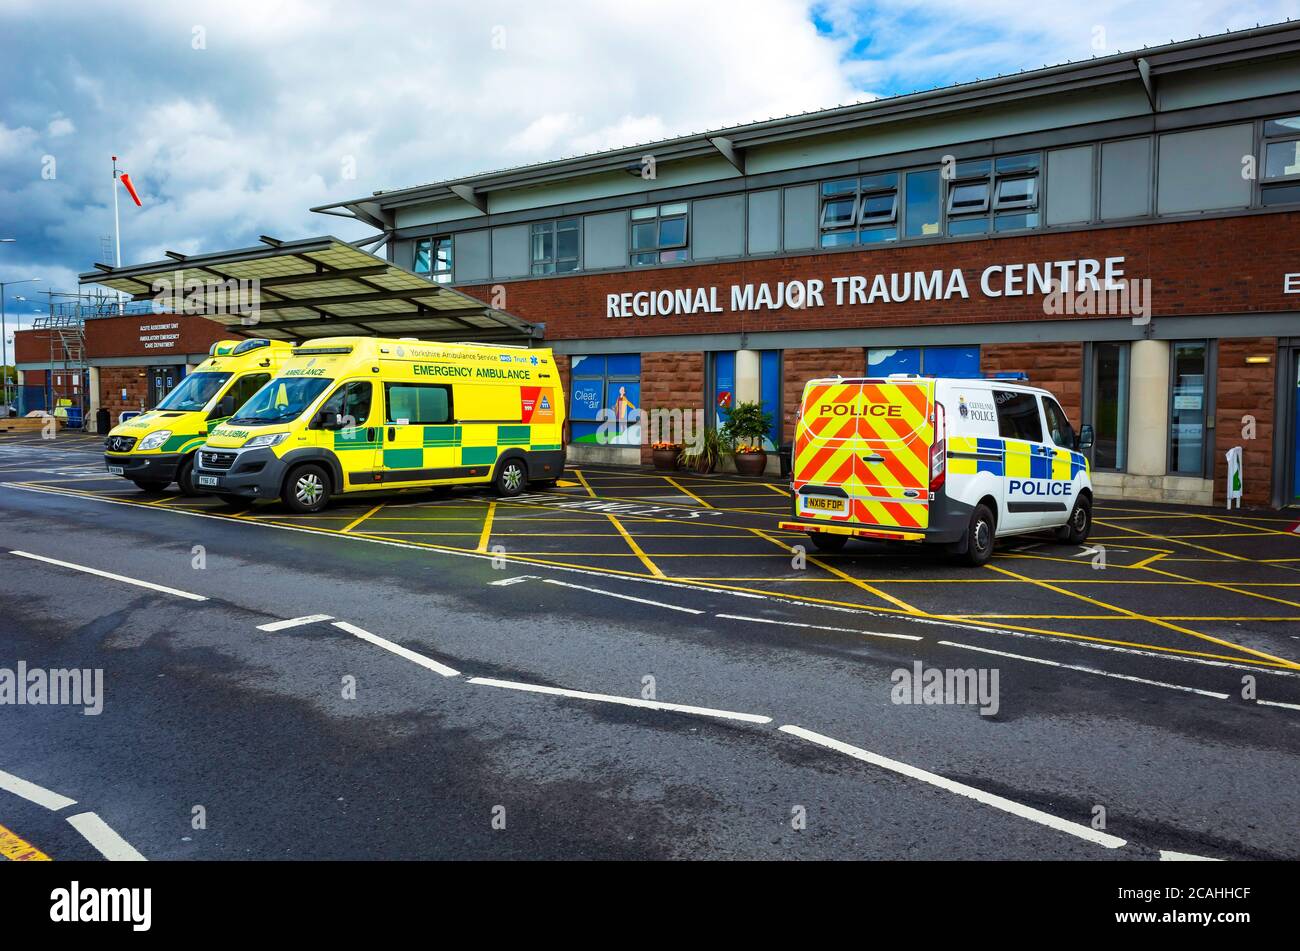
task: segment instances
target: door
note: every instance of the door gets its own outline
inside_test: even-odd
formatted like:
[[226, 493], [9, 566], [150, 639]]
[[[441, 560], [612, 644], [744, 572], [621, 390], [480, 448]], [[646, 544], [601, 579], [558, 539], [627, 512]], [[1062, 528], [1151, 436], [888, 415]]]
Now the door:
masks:
[[321, 411], [337, 414], [340, 428], [319, 430], [317, 444], [333, 451], [343, 471], [345, 489], [375, 484], [379, 481], [376, 477], [381, 471], [381, 418], [374, 399], [374, 384], [369, 380], [345, 382], [332, 393], [321, 407]]
[[1051, 491], [1048, 501], [1059, 503], [1055, 509], [1045, 513], [1045, 523], [1052, 526], [1064, 524], [1073, 508], [1080, 487], [1075, 484], [1075, 477], [1083, 470], [1084, 462], [1082, 454], [1075, 451], [1076, 436], [1072, 426], [1063, 410], [1055, 399], [1049, 396], [1041, 396], [1046, 426], [1046, 443], [1053, 451], [1050, 471]]
[[1170, 474], [1203, 477], [1205, 472], [1207, 393], [1207, 347], [1205, 341], [1179, 341], [1172, 344], [1169, 469]]
[[381, 450], [382, 481], [386, 483], [415, 483], [455, 477], [455, 457], [459, 444], [453, 413], [452, 388], [447, 385], [389, 382], [384, 384], [385, 421]]
[[998, 535], [1029, 530], [1048, 524], [1059, 524], [1060, 499], [1052, 497], [1050, 488], [1055, 448], [1045, 443], [1043, 422], [1038, 397], [1034, 393], [994, 389], [993, 396], [1005, 458], [1005, 502], [997, 530]]

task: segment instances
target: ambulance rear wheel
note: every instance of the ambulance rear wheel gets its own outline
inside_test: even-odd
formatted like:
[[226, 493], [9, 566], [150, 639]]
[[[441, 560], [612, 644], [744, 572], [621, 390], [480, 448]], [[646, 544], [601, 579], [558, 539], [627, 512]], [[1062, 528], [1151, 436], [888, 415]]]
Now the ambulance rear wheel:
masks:
[[809, 537], [817, 550], [823, 552], [836, 552], [843, 549], [848, 539], [845, 535], [822, 532], [809, 533]]
[[985, 505], [976, 505], [968, 529], [966, 550], [963, 555], [964, 563], [974, 566], [982, 565], [988, 561], [993, 552], [995, 531], [995, 518], [991, 510]]
[[523, 492], [527, 485], [527, 471], [522, 460], [514, 458], [503, 461], [494, 480], [497, 492], [501, 495], [507, 497], [516, 496]]
[[183, 460], [177, 471], [176, 482], [181, 493], [186, 496], [193, 497], [201, 494], [194, 483], [193, 471], [195, 458], [191, 455]]
[[1091, 503], [1086, 497], [1080, 497], [1076, 502], [1067, 524], [1056, 529], [1055, 535], [1058, 541], [1074, 544], [1081, 544], [1087, 539], [1091, 528]]
[[286, 507], [298, 514], [314, 514], [324, 509], [329, 502], [329, 476], [323, 467], [315, 464], [306, 464], [294, 469], [286, 480], [282, 489], [281, 498]]

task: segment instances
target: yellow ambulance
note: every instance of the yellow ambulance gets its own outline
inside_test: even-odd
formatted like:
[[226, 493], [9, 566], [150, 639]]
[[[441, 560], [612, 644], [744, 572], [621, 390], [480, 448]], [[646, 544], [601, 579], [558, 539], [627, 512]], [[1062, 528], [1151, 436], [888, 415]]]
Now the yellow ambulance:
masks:
[[840, 550], [849, 538], [941, 544], [973, 566], [988, 561], [997, 538], [1051, 529], [1059, 540], [1077, 544], [1086, 540], [1091, 526], [1092, 491], [1087, 450], [1094, 439], [1089, 425], [1076, 434], [1058, 401], [1049, 391], [1028, 385], [1018, 378], [957, 379], [894, 375], [884, 378], [812, 380], [805, 386], [792, 453], [793, 519], [779, 524], [782, 529], [806, 532], [818, 550]]
[[565, 414], [561, 381], [550, 350], [365, 337], [318, 338], [298, 346], [276, 376], [243, 405], [233, 417], [210, 433], [198, 456], [195, 485], [231, 503], [277, 498], [297, 514], [319, 512], [336, 496], [360, 492], [465, 484], [492, 484], [501, 495], [516, 496], [531, 482], [553, 483], [563, 470], [565, 455], [562, 432]]
[[255, 338], [240, 340], [225, 340], [212, 344], [208, 358], [184, 378], [154, 409], [133, 417], [113, 428], [105, 439], [105, 462], [108, 473], [125, 477], [144, 491], [160, 492], [174, 481], [184, 495], [198, 495], [201, 491], [193, 483], [194, 453], [211, 431], [271, 379], [291, 353], [291, 344]]

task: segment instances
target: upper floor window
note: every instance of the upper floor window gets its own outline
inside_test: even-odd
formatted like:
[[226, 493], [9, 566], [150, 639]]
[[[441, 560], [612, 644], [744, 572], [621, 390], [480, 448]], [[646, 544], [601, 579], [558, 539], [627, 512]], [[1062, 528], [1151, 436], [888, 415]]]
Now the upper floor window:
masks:
[[452, 279], [453, 258], [452, 253], [452, 239], [449, 235], [429, 238], [418, 239], [415, 244], [414, 272], [425, 276], [436, 283], [450, 283]]
[[898, 239], [899, 173], [892, 172], [856, 178], [842, 179], [823, 183], [820, 214], [821, 246], [826, 247], [894, 241]]
[[1264, 157], [1261, 190], [1261, 203], [1265, 206], [1300, 202], [1300, 116], [1269, 120], [1264, 123]]
[[688, 203], [682, 202], [633, 209], [631, 213], [631, 262], [632, 266], [688, 260]]
[[581, 219], [575, 217], [531, 224], [531, 274], [538, 275], [576, 271], [579, 266], [579, 235]]
[[1037, 152], [1023, 155], [969, 161], [957, 163], [947, 188], [947, 203], [948, 233], [953, 236], [1034, 228], [1039, 226], [1038, 206], [1040, 158]]

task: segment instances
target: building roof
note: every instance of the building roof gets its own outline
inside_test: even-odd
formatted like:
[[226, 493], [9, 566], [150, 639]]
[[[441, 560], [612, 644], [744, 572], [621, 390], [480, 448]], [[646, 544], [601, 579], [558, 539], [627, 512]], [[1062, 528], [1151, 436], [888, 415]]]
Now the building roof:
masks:
[[507, 168], [406, 188], [376, 192], [371, 195], [313, 207], [312, 211], [357, 218], [375, 227], [390, 229], [393, 208], [456, 197], [485, 212], [488, 192], [640, 167], [641, 157], [651, 150], [658, 162], [720, 155], [744, 174], [744, 150], [783, 141], [849, 130], [869, 125], [932, 116], [1043, 96], [1123, 84], [1142, 84], [1155, 107], [1155, 86], [1160, 76], [1208, 66], [1220, 66], [1300, 51], [1300, 22], [1286, 22], [1178, 42], [928, 90], [749, 123], [539, 163]]

